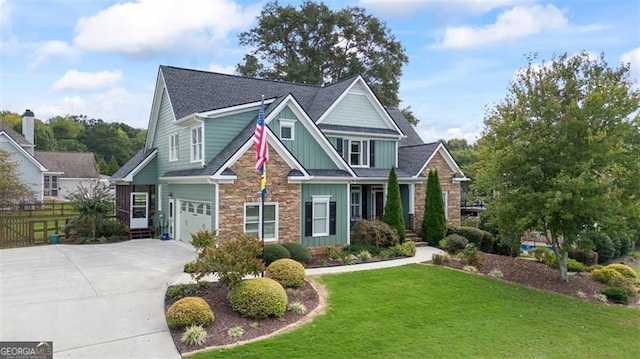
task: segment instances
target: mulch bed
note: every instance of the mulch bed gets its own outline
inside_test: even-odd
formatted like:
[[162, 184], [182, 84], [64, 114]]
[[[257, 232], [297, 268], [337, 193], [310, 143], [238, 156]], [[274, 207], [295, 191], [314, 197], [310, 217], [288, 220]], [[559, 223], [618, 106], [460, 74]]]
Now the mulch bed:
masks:
[[[550, 267], [542, 263], [526, 259], [503, 256], [480, 252], [480, 262], [475, 266], [478, 270], [478, 272], [486, 275], [494, 269], [499, 269], [504, 275], [503, 280], [549, 292], [553, 292], [591, 302], [597, 302], [593, 295], [601, 292], [607, 285], [592, 280], [589, 273], [570, 273], [568, 282], [563, 282], [560, 278], [559, 270]], [[462, 270], [465, 265], [462, 261], [454, 261], [442, 264], [449, 267]], [[638, 305], [638, 294], [632, 300], [630, 305]], [[587, 296], [583, 298], [579, 295], [579, 291], [583, 292]]]
[[[190, 346], [179, 341], [185, 330], [171, 330], [171, 334], [180, 353], [185, 353], [205, 348], [223, 346], [246, 341], [271, 334], [299, 321], [318, 307], [320, 301], [317, 291], [306, 281], [300, 289], [287, 289], [288, 303], [298, 302], [303, 303], [307, 310], [307, 314], [295, 314], [287, 310], [282, 318], [252, 319], [241, 317], [238, 313], [234, 312], [228, 299], [228, 291], [218, 283], [212, 283], [206, 288], [193, 295], [201, 297], [208, 302], [214, 313], [215, 318], [213, 323], [206, 327], [207, 335], [205, 343], [200, 346]], [[230, 337], [227, 332], [231, 328], [238, 326], [244, 328], [244, 334], [240, 337]], [[165, 313], [168, 308], [175, 300], [166, 299], [165, 304]], [[254, 323], [258, 324], [257, 328], [251, 328]]]

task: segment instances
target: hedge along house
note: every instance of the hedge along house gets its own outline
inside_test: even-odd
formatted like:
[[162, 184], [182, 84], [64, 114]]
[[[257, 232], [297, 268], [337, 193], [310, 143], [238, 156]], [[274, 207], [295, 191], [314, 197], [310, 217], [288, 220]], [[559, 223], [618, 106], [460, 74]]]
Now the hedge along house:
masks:
[[384, 207], [388, 175], [392, 165], [397, 168], [406, 227], [419, 229], [423, 211], [426, 179], [429, 170], [435, 168], [439, 171], [449, 222], [458, 223], [460, 219], [460, 182], [467, 179], [442, 143], [425, 144], [398, 109], [383, 107], [366, 82], [359, 76], [323, 87], [249, 78], [161, 65], [158, 74], [145, 147], [111, 177], [116, 183], [117, 215], [132, 228], [156, 228], [174, 239], [189, 241], [191, 233], [201, 229], [215, 230], [223, 239], [242, 233], [259, 234], [260, 202], [260, 175], [255, 169], [254, 131], [262, 95], [264, 100], [270, 158], [267, 164], [267, 196], [264, 208], [264, 241], [299, 242], [308, 247], [349, 244], [350, 228], [356, 220], [381, 218]]

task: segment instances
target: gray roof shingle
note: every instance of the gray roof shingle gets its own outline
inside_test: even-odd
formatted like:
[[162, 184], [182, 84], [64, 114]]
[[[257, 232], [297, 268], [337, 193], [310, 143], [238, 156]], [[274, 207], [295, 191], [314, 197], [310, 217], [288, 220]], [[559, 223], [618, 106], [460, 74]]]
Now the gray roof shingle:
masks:
[[148, 157], [152, 153], [156, 150], [154, 148], [147, 151], [143, 148], [137, 153], [126, 163], [111, 176], [112, 180], [123, 179], [134, 169]]
[[89, 152], [64, 152], [42, 151], [35, 151], [34, 155], [37, 160], [47, 167], [49, 172], [62, 172], [61, 178], [100, 178], [100, 176], [96, 163], [94, 154]]
[[394, 121], [402, 131], [407, 137], [402, 139], [399, 143], [399, 147], [408, 146], [420, 145], [425, 144], [417, 133], [414, 126], [410, 124], [398, 108], [386, 108], [388, 113]]
[[33, 145], [33, 144], [26, 140], [26, 138], [21, 134], [16, 131], [7, 123], [3, 121], [0, 121], [0, 132], [4, 132], [10, 137], [17, 143], [22, 146], [26, 146]]
[[412, 176], [417, 175], [420, 170], [429, 158], [439, 146], [440, 142], [408, 146], [398, 148], [398, 167]]

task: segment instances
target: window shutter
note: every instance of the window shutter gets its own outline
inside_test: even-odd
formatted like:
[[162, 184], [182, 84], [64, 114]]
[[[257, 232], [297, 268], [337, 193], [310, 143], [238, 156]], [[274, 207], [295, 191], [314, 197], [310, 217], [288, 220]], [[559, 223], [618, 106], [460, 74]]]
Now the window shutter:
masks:
[[366, 190], [367, 186], [363, 186], [362, 189], [362, 218], [365, 219], [369, 219], [368, 212], [368, 198], [369, 198], [368, 194], [371, 193]]
[[331, 235], [335, 235], [336, 233], [336, 202], [330, 202], [329, 209], [329, 234]]
[[369, 143], [370, 143], [369, 148], [370, 146], [370, 167], [375, 167], [375, 142], [374, 140], [370, 140]]
[[350, 164], [349, 153], [350, 152], [349, 147], [349, 140], [345, 139], [342, 139], [343, 145], [342, 144], [343, 148], [342, 157], [346, 160], [348, 164]]
[[308, 237], [312, 236], [312, 229], [313, 225], [312, 216], [313, 215], [312, 211], [313, 205], [312, 207], [312, 202], [305, 202], [305, 236]]
[[336, 141], [336, 147], [337, 151], [340, 155], [344, 157], [343, 152], [343, 139], [341, 138], [337, 138]]

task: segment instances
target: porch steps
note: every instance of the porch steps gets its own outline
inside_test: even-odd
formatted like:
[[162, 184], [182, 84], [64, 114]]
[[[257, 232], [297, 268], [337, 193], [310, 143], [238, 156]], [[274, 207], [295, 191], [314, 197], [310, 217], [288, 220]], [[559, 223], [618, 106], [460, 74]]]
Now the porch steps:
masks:
[[129, 238], [132, 239], [142, 239], [153, 238], [153, 232], [151, 227], [147, 227], [149, 228], [143, 228], [129, 229]]
[[406, 232], [406, 240], [415, 242], [416, 247], [421, 247], [428, 246], [428, 243], [423, 241], [422, 240], [418, 234], [412, 231], [408, 230]]

